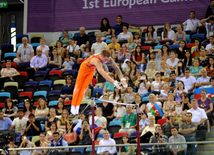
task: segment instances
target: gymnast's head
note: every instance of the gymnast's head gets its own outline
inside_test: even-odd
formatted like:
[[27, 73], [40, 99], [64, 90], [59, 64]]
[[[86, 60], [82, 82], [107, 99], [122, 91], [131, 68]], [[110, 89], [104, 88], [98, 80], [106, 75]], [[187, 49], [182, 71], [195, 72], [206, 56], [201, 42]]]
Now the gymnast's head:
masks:
[[104, 62], [105, 62], [109, 60], [111, 55], [111, 51], [108, 49], [103, 49], [100, 55], [100, 57], [103, 63]]

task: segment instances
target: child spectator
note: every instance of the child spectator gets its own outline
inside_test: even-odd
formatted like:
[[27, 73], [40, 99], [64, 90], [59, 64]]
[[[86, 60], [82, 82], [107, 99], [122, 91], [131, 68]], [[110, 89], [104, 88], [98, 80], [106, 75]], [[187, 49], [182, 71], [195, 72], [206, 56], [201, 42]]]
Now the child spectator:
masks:
[[147, 119], [147, 114], [143, 112], [141, 114], [141, 120], [139, 121], [140, 131], [142, 132], [145, 127], [149, 125], [148, 118]]
[[195, 42], [195, 47], [194, 45], [191, 49], [192, 58], [196, 59], [201, 56], [199, 54], [201, 48], [205, 48], [202, 46], [201, 45], [201, 40], [198, 38], [196, 38], [194, 44]]
[[140, 35], [137, 31], [134, 35], [134, 43], [135, 43], [140, 46], [141, 46], [141, 40]]
[[71, 58], [71, 60], [70, 61], [70, 57], [71, 56], [67, 55], [64, 60], [64, 62], [62, 66], [62, 68], [63, 66], [62, 71], [67, 70], [72, 70], [72, 66], [74, 63]]
[[212, 34], [209, 38], [210, 44], [209, 43], [206, 47], [206, 51], [207, 53], [205, 54], [210, 55], [214, 55], [214, 37]]
[[142, 58], [141, 64], [140, 62], [137, 66], [137, 69], [142, 73], [144, 73], [146, 69], [147, 65], [147, 59], [146, 58]]
[[123, 145], [125, 146], [119, 147], [119, 155], [131, 155], [131, 146], [127, 146], [125, 145], [129, 144], [129, 139], [127, 135], [123, 135], [121, 144], [125, 144]]

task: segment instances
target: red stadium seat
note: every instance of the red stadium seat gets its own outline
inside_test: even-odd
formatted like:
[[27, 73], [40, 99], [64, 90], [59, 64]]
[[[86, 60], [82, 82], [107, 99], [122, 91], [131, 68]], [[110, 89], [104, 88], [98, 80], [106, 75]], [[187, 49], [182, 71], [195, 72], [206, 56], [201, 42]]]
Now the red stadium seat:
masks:
[[185, 47], [189, 48], [195, 46], [195, 43], [190, 43], [185, 45], [187, 46]]
[[71, 105], [72, 101], [73, 100], [67, 100], [69, 101], [65, 101], [64, 104], [65, 105]]
[[20, 75], [26, 76], [28, 79], [28, 73], [23, 71], [18, 72], [20, 73]]
[[122, 133], [116, 133], [114, 134], [114, 138], [117, 137], [123, 137], [123, 135], [127, 135], [128, 137], [128, 133], [124, 133], [120, 132]]
[[5, 103], [0, 103], [0, 108], [4, 108], [5, 107]]
[[92, 82], [93, 88], [96, 84], [96, 78], [94, 78], [93, 77]]
[[150, 46], [142, 46], [141, 49], [144, 50], [149, 50]]
[[21, 96], [29, 96], [31, 101], [32, 97], [33, 93], [31, 92], [22, 92], [18, 95]]
[[62, 75], [62, 71], [60, 70], [52, 70], [54, 71], [50, 71], [49, 74], [49, 75], [54, 74], [58, 74], [60, 79]]
[[85, 61], [87, 59], [82, 59], [77, 61], [79, 62], [77, 63], [81, 63]]
[[163, 126], [163, 124], [165, 124], [167, 120], [166, 118], [164, 119], [159, 119], [157, 122], [157, 124], [161, 124], [159, 125]]

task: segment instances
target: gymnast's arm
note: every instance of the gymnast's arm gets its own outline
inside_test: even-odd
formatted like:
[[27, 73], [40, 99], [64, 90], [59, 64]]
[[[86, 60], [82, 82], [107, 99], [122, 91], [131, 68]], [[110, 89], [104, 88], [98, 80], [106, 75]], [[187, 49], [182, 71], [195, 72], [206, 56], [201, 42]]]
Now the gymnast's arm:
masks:
[[117, 65], [114, 60], [110, 57], [110, 59], [108, 63], [113, 67], [118, 76], [120, 80], [124, 78], [122, 73]]

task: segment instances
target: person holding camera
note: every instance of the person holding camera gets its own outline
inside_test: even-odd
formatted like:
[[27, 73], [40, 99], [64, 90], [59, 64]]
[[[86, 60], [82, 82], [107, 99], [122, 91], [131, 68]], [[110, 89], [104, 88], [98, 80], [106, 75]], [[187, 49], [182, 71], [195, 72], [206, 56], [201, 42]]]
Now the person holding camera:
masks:
[[[157, 125], [155, 129], [156, 130], [155, 135], [150, 137], [150, 139], [149, 143], [166, 143], [168, 142], [168, 138], [165, 134], [164, 136], [162, 129], [160, 125]], [[154, 145], [153, 147], [153, 151], [148, 153], [148, 155], [165, 155], [167, 153], [167, 149], [166, 145]]]
[[[214, 22], [214, 15], [212, 15], [209, 17], [201, 20], [200, 22], [202, 25], [203, 26], [206, 28], [207, 33], [207, 37], [208, 39], [205, 40], [201, 43], [205, 42], [208, 42], [209, 40], [209, 37], [213, 35], [214, 35], [214, 28], [213, 30]], [[209, 22], [210, 23], [207, 22], [208, 20]]]
[[176, 87], [173, 94], [175, 97], [175, 101], [180, 102], [182, 101], [182, 97], [181, 94], [185, 92], [186, 94], [188, 91], [189, 90], [185, 89], [184, 82], [183, 81], [179, 81], [176, 85]]
[[7, 149], [18, 148], [16, 144], [15, 146], [15, 142], [12, 138], [12, 140], [10, 140], [9, 144], [6, 144], [3, 148], [4, 151], [0, 152], [2, 153], [0, 154], [7, 155], [7, 153], [10, 155], [17, 155], [17, 151], [12, 150], [8, 151], [9, 150]]
[[71, 58], [76, 60], [78, 57], [80, 48], [78, 44], [77, 46], [75, 43], [75, 40], [73, 38], [69, 38], [69, 44], [66, 49], [68, 50], [68, 54]]
[[[20, 143], [19, 148], [31, 148], [35, 146], [34, 143], [33, 143], [29, 140], [28, 139], [26, 135], [22, 135], [20, 138]], [[21, 150], [20, 153], [20, 155], [32, 155], [32, 150]]]
[[92, 134], [88, 120], [83, 120], [82, 122], [82, 126], [79, 137], [80, 141], [79, 140], [79, 145], [90, 145], [92, 142]]
[[141, 73], [141, 76], [139, 76], [135, 83], [135, 86], [138, 87], [138, 93], [141, 94], [141, 98], [145, 97], [149, 95], [149, 92], [148, 92], [150, 85], [150, 81], [149, 83], [148, 78], [146, 74], [145, 73]]

